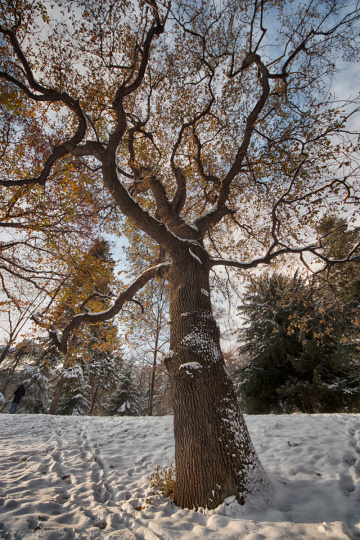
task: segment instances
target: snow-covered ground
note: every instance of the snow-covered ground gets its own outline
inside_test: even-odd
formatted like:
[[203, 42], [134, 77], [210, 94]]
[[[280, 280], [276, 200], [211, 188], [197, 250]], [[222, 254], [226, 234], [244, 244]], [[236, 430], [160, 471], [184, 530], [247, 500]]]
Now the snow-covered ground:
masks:
[[180, 508], [160, 497], [152, 497], [151, 505], [145, 502], [150, 497], [148, 480], [157, 465], [164, 466], [173, 460], [174, 448], [171, 417], [96, 417], [28, 415], [2, 415], [0, 419], [0, 537], [7, 539], [97, 539], [190, 540], [194, 539], [225, 540], [353, 539], [360, 538], [360, 415], [344, 414], [322, 415], [246, 416], [253, 441], [274, 485], [274, 494], [267, 506], [260, 511], [246, 504], [243, 508], [230, 500], [214, 511], [197, 512]]

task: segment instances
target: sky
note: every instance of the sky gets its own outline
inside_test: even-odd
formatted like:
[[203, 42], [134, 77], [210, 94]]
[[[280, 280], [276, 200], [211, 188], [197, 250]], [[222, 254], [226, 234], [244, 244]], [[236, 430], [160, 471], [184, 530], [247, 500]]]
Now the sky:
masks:
[[251, 499], [242, 507], [230, 496], [218, 509], [197, 511], [180, 508], [154, 491], [148, 481], [157, 466], [169, 466], [174, 460], [173, 417], [98, 417], [31, 415], [21, 414], [21, 403], [18, 415], [0, 414], [0, 537], [9, 540], [76, 540], [106, 539], [111, 540], [267, 540], [355, 540], [360, 537], [360, 414], [285, 415], [245, 416], [253, 442], [273, 486], [271, 500]]

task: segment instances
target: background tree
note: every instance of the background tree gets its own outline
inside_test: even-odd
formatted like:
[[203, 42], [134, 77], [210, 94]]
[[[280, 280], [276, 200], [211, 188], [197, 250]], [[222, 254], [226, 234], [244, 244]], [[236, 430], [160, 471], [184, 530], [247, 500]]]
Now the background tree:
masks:
[[105, 401], [116, 387], [123, 367], [123, 356], [119, 346], [119, 341], [117, 333], [117, 328], [109, 323], [104, 323], [101, 325], [91, 326], [89, 340], [87, 341], [88, 353], [86, 360], [87, 364], [88, 383], [90, 387], [90, 394], [89, 398], [90, 402], [89, 415], [96, 414], [104, 410]]
[[[359, 240], [360, 236], [360, 227], [350, 228], [346, 217], [341, 217], [330, 214], [323, 217], [317, 228], [317, 232], [322, 239], [322, 251], [326, 257], [340, 260], [345, 259], [348, 253]], [[344, 262], [343, 264], [337, 263], [332, 264], [327, 271], [320, 274], [322, 279], [324, 280], [331, 292], [332, 296], [337, 297], [343, 304], [349, 301], [353, 301], [360, 302], [360, 260], [356, 259], [350, 263]]]
[[[112, 325], [107, 322], [102, 325], [96, 325], [90, 328], [90, 341], [86, 358], [62, 355], [49, 338], [38, 338], [34, 340], [29, 340], [13, 348], [5, 365], [7, 369], [0, 373], [7, 375], [3, 390], [5, 391], [11, 381], [14, 377], [25, 384], [27, 392], [22, 409], [25, 413], [40, 414], [48, 413], [53, 414], [72, 414], [73, 410], [77, 411], [82, 410], [82, 414], [99, 414], [104, 413], [105, 402], [115, 388], [121, 372], [123, 363], [122, 352], [118, 350], [117, 329], [110, 333], [106, 327]], [[111, 348], [106, 340], [110, 335], [113, 339]], [[58, 407], [61, 398], [61, 402], [59, 412]], [[9, 365], [12, 369], [9, 375]]]
[[[292, 252], [309, 263], [324, 259], [310, 231], [331, 203], [334, 212], [351, 214], [358, 209], [358, 138], [348, 125], [358, 106], [357, 99], [339, 101], [329, 97], [329, 86], [337, 68], [335, 59], [356, 60], [359, 46], [359, 8], [355, 2], [320, 1], [294, 3], [266, 1], [209, 3], [202, 0], [96, 2], [92, 0], [54, 2], [49, 6], [37, 1], [18, 0], [17, 4], [2, 2], [0, 30], [5, 42], [1, 75], [6, 101], [19, 93], [22, 111], [32, 111], [33, 131], [10, 135], [13, 144], [4, 144], [0, 184], [6, 191], [8, 210], [14, 195], [20, 189], [30, 215], [43, 196], [52, 198], [39, 219], [57, 222], [58, 211], [85, 207], [86, 222], [75, 211], [74, 218], [98, 233], [99, 224], [120, 232], [130, 225], [138, 231], [139, 243], [147, 235], [152, 246], [148, 266], [137, 279], [127, 283], [109, 308], [94, 312], [76, 312], [69, 322], [59, 319], [57, 327], [49, 329], [55, 344], [66, 354], [70, 337], [83, 325], [111, 319], [154, 276], [168, 279], [170, 290], [170, 350], [166, 363], [172, 385], [177, 483], [175, 503], [183, 507], [215, 507], [233, 493], [242, 504], [250, 495], [269, 492], [270, 484], [254, 449], [238, 405], [236, 393], [225, 369], [210, 299], [210, 271], [220, 266], [247, 270]], [[60, 232], [54, 227], [53, 246], [47, 258], [43, 283], [54, 274]], [[30, 135], [36, 131], [46, 138], [36, 161], [31, 159], [35, 147]], [[100, 203], [91, 214], [87, 198], [98, 192]], [[356, 256], [355, 245], [344, 259], [349, 261]], [[22, 146], [27, 147], [24, 159], [17, 165]], [[60, 9], [63, 20], [56, 21]]]
[[0, 331], [4, 337], [4, 346], [0, 353], [0, 366], [11, 350], [11, 348], [19, 339], [30, 325], [31, 318], [42, 309], [45, 297], [42, 291], [36, 291], [34, 295], [28, 295], [27, 287], [23, 287], [21, 291], [18, 290], [14, 295], [14, 287], [8, 287], [3, 280], [2, 287], [3, 299], [0, 303]]
[[244, 295], [244, 305], [239, 309], [245, 320], [244, 328], [239, 332], [240, 347], [239, 354], [248, 359], [237, 373], [240, 382], [239, 391], [241, 399], [247, 412], [258, 414], [302, 412], [308, 413], [319, 412], [341, 412], [345, 410], [357, 410], [360, 398], [360, 389], [359, 385], [360, 369], [351, 359], [351, 351], [356, 347], [344, 340], [351, 322], [351, 317], [347, 309], [339, 309], [335, 302], [325, 298], [320, 290], [313, 283], [307, 284], [297, 272], [292, 278], [277, 273], [254, 279]]
[[[358, 342], [358, 334], [360, 326], [360, 317], [359, 313], [360, 297], [360, 260], [358, 259], [350, 263], [346, 262], [339, 264], [334, 263], [326, 270], [317, 274], [321, 288], [323, 288], [324, 294], [332, 298], [342, 306], [350, 310], [353, 316], [352, 325], [349, 326], [349, 333], [352, 328], [352, 333], [348, 338]], [[323, 217], [317, 229], [318, 234], [322, 237], [322, 250], [325, 256], [340, 260], [344, 259], [349, 251], [356, 243], [360, 237], [360, 232], [359, 227], [350, 228], [347, 219], [331, 214]], [[359, 360], [359, 342], [356, 352]]]
[[23, 339], [18, 343], [14, 345], [12, 349], [7, 350], [7, 355], [2, 366], [2, 370], [5, 375], [4, 381], [1, 390], [4, 395], [13, 377], [16, 370], [31, 357], [38, 352], [38, 348], [36, 343], [30, 339]]
[[153, 361], [144, 353], [141, 347], [131, 357], [134, 366], [136, 383], [140, 395], [139, 402], [139, 415], [148, 415], [149, 411], [149, 398], [153, 379], [154, 381], [154, 387], [152, 401], [152, 414], [161, 416], [172, 414], [171, 388], [169, 378], [164, 361], [165, 356], [161, 361], [157, 362], [155, 376], [154, 378], [154, 370]]
[[61, 377], [63, 383], [62, 392], [56, 412], [61, 415], [85, 415], [91, 405], [88, 398], [90, 387], [87, 382], [86, 371], [87, 365], [80, 358], [78, 361], [73, 367], [66, 368], [62, 368]]
[[137, 303], [122, 311], [121, 324], [128, 327], [126, 334], [127, 346], [135, 349], [136, 353], [133, 357], [138, 364], [142, 371], [139, 381], [143, 401], [146, 393], [146, 413], [151, 416], [154, 411], [155, 392], [160, 389], [156, 383], [161, 370], [165, 371], [165, 365], [160, 365], [169, 349], [170, 334], [169, 329], [169, 290], [164, 281], [154, 280], [147, 284], [137, 297]]
[[[106, 399], [115, 386], [122, 363], [122, 355], [120, 351], [120, 342], [117, 328], [110, 320], [91, 327], [89, 332], [79, 332], [71, 342], [66, 355], [58, 351], [52, 340], [40, 338], [38, 346], [24, 348], [25, 354], [20, 354], [21, 347], [8, 359], [14, 363], [12, 371], [25, 369], [23, 364], [31, 361], [33, 367], [50, 377], [50, 396], [52, 396], [49, 412], [55, 415], [62, 392], [70, 394], [75, 383], [75, 372], [67, 370], [81, 361], [81, 376], [85, 377], [88, 390], [84, 396], [90, 403], [90, 407], [81, 406], [88, 415], [100, 408], [102, 398]], [[71, 269], [66, 272], [71, 275], [43, 314], [39, 310], [44, 299], [43, 291], [37, 293], [40, 299], [36, 304], [24, 295], [21, 305], [24, 305], [24, 323], [30, 316], [42, 326], [46, 326], [46, 321], [69, 321], [76, 312], [89, 310], [89, 306], [96, 309], [106, 306], [112, 295], [112, 286], [115, 291], [117, 286], [114, 274], [114, 262], [110, 255], [109, 243], [98, 237], [93, 242], [88, 251], [76, 260], [68, 263]], [[34, 330], [29, 329], [28, 334], [34, 338]], [[7, 348], [2, 355], [3, 357], [11, 344], [7, 343]], [[69, 384], [69, 372], [71, 376], [71, 384]], [[29, 407], [29, 412], [37, 407]], [[7, 370], [10, 365], [8, 361], [6, 365]], [[11, 374], [6, 380], [10, 382]], [[36, 343], [31, 339], [28, 343]]]
[[[99, 405], [104, 393], [110, 392], [116, 383], [117, 377], [117, 371], [121, 366], [120, 342], [117, 327], [108, 320], [91, 327], [90, 331], [85, 330], [74, 335], [65, 354], [60, 354], [57, 360], [65, 369], [57, 379], [57, 384], [50, 409], [51, 414], [55, 414], [62, 392], [70, 391], [67, 376], [67, 370], [80, 361], [82, 375], [86, 380], [88, 391], [85, 398], [90, 404], [89, 408], [81, 407], [88, 414], [92, 414], [94, 410]], [[58, 324], [64, 324], [72, 318], [75, 313], [86, 312], [91, 309], [100, 309], [107, 306], [113, 294], [112, 288], [116, 289], [116, 283], [114, 275], [114, 262], [111, 258], [109, 244], [101, 238], [96, 238], [87, 252], [82, 257], [75, 261], [71, 278], [62, 289], [52, 307], [48, 311], [46, 316], [39, 319], [42, 325], [46, 324], [46, 319]], [[44, 356], [51, 354], [55, 343], [51, 342], [44, 352]]]
[[49, 402], [49, 383], [48, 378], [45, 374], [41, 366], [25, 365], [21, 374], [23, 378], [23, 382], [26, 392], [21, 402], [21, 408], [25, 413], [32, 414], [45, 414], [48, 412]]
[[109, 398], [106, 404], [107, 415], [131, 416], [138, 415], [139, 409], [139, 393], [136, 387], [132, 366], [126, 366], [123, 370], [119, 378], [116, 390], [113, 393]]

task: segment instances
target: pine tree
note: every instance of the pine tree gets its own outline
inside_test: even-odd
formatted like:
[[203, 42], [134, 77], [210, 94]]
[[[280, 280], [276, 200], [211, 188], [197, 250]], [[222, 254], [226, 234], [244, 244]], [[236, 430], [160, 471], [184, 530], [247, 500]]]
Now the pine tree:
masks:
[[[117, 335], [117, 328], [109, 322], [102, 323], [104, 324], [90, 327], [88, 342], [87, 359], [86, 357], [87, 364], [88, 382], [90, 389], [89, 396], [90, 404], [89, 415], [103, 413], [106, 400], [115, 388], [118, 382], [123, 362], [122, 353], [117, 347], [119, 341]], [[112, 336], [111, 341], [112, 347], [109, 347], [108, 338]]]
[[61, 375], [67, 371], [63, 369], [64, 363], [64, 358], [49, 337], [37, 338], [37, 347], [32, 349], [30, 359], [33, 364], [39, 367], [41, 371], [45, 374], [48, 380], [48, 388], [49, 400], [47, 413], [51, 414], [55, 414], [57, 407], [58, 401], [61, 397], [61, 393], [64, 382]]
[[40, 366], [32, 365], [25, 365], [23, 374], [24, 380], [21, 381], [27, 391], [21, 401], [21, 406], [22, 412], [30, 414], [46, 414], [49, 406], [49, 390], [48, 385], [49, 381], [48, 377], [44, 374], [44, 370]]
[[61, 377], [64, 381], [63, 392], [58, 405], [57, 414], [64, 415], [84, 415], [88, 412], [90, 403], [88, 397], [90, 388], [87, 382], [86, 372], [85, 374], [86, 367], [85, 363], [79, 358], [78, 361], [73, 367], [67, 369], [63, 368], [61, 375]]
[[[52, 365], [61, 366], [53, 374], [52, 384], [54, 385], [53, 399], [50, 408], [50, 414], [74, 414], [77, 410], [81, 414], [92, 414], [102, 410], [100, 401], [106, 399], [117, 383], [117, 372], [121, 366], [121, 355], [119, 351], [120, 345], [117, 327], [110, 320], [87, 328], [73, 336], [67, 354], [61, 354], [56, 348], [52, 339], [47, 339], [43, 354]], [[64, 325], [75, 313], [106, 309], [112, 294], [111, 287], [116, 285], [114, 275], [114, 262], [111, 257], [109, 243], [99, 237], [93, 243], [91, 249], [84, 253], [79, 263], [74, 269], [72, 278], [57, 299], [52, 309], [51, 316]], [[77, 379], [81, 380], [82, 389], [78, 393], [79, 404], [75, 404], [74, 397], [76, 395]]]
[[134, 416], [138, 415], [138, 411], [139, 393], [134, 382], [132, 370], [130, 366], [126, 366], [122, 374], [121, 374], [118, 386], [116, 390], [109, 399], [107, 405], [107, 415]]
[[[318, 273], [318, 279], [319, 285], [322, 289], [324, 294], [340, 303], [350, 316], [352, 321], [348, 334], [348, 339], [358, 342], [357, 350], [353, 352], [355, 357], [360, 364], [360, 347], [359, 340], [360, 314], [360, 258], [356, 258], [351, 261], [331, 265], [330, 270]], [[318, 236], [321, 236], [322, 250], [325, 256], [338, 260], [344, 260], [360, 239], [360, 227], [350, 228], [347, 219], [330, 214], [324, 217], [321, 221], [317, 229]]]
[[236, 374], [240, 378], [239, 393], [245, 409], [250, 413], [261, 414], [301, 411], [306, 413], [343, 411], [346, 407], [352, 410], [359, 402], [359, 368], [352, 362], [350, 354], [354, 346], [343, 341], [349, 321], [346, 313], [340, 312], [338, 306], [324, 298], [314, 284], [307, 284], [297, 273], [291, 278], [277, 273], [254, 279], [244, 296], [244, 304], [240, 309], [246, 324], [239, 334], [241, 345], [239, 349], [240, 355], [246, 361]]

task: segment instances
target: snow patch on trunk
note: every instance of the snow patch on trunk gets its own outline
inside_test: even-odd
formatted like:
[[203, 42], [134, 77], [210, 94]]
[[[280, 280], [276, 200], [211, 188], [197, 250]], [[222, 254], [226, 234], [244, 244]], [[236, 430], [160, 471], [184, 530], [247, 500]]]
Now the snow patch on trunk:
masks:
[[213, 316], [211, 312], [207, 310], [197, 310], [199, 311], [185, 312], [180, 315], [182, 317], [195, 316], [207, 319], [213, 319]]
[[192, 248], [189, 248], [189, 252], [191, 256], [199, 262], [199, 264], [203, 265], [202, 264], [202, 263], [201, 259], [190, 249]]
[[204, 332], [193, 331], [186, 335], [181, 342], [182, 345], [189, 350], [194, 353], [203, 355], [209, 360], [214, 362], [218, 361], [222, 358], [222, 354], [220, 348], [218, 344], [212, 336]]
[[[239, 493], [238, 499], [241, 503], [241, 505], [234, 501], [229, 504], [234, 508], [227, 508], [229, 501], [223, 503], [227, 515], [231, 515], [233, 511], [239, 513], [239, 507], [246, 506], [246, 510], [258, 508], [258, 510], [267, 505], [271, 497], [273, 491], [273, 487], [258, 457], [251, 440], [247, 439], [247, 431], [245, 423], [241, 413], [232, 406], [231, 400], [225, 397], [220, 406], [222, 410], [221, 419], [223, 435], [229, 437], [227, 443], [229, 450], [228, 458], [231, 462], [239, 453], [242, 457], [241, 461], [242, 465], [240, 470], [237, 470], [237, 474], [240, 479], [245, 479], [246, 491]], [[248, 448], [248, 452], [244, 453], [244, 448]]]
[[192, 371], [200, 370], [202, 367], [200, 363], [196, 362], [189, 362], [180, 365], [179, 370], [185, 370], [187, 374], [192, 375], [193, 375]]

